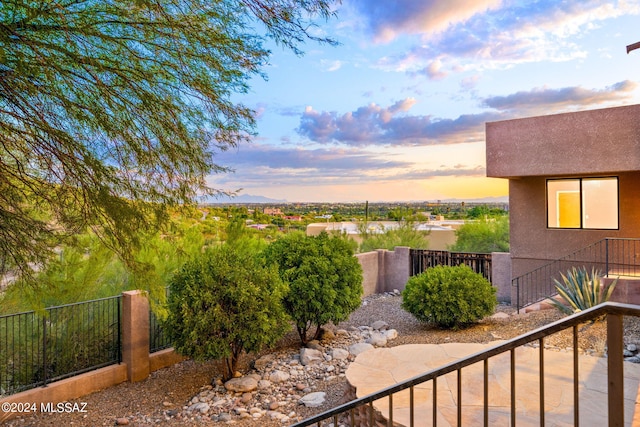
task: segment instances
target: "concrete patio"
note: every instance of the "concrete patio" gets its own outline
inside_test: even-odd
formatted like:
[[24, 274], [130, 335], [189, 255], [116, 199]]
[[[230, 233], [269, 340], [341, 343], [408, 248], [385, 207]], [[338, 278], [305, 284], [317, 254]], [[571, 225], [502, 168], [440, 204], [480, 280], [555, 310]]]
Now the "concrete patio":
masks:
[[[462, 344], [458, 343], [405, 345], [389, 348], [376, 348], [360, 354], [345, 372], [349, 383], [356, 388], [357, 397], [361, 397], [493, 346], [499, 342], [487, 344]], [[554, 350], [544, 350], [545, 386], [545, 426], [573, 426], [573, 353]], [[607, 358], [579, 356], [579, 403], [580, 425], [598, 427], [607, 425]], [[540, 426], [539, 349], [530, 347], [519, 347], [516, 351], [516, 409], [518, 426]], [[489, 360], [489, 425], [510, 426], [510, 354], [506, 353]], [[465, 426], [483, 426], [483, 363], [478, 363], [462, 370], [462, 421]], [[457, 426], [457, 374], [453, 372], [437, 379], [437, 426]], [[640, 425], [640, 408], [638, 390], [640, 383], [640, 365], [624, 362], [625, 426]], [[432, 425], [433, 382], [429, 381], [414, 387], [415, 426]], [[393, 417], [394, 423], [409, 427], [409, 390], [393, 395]], [[389, 402], [387, 398], [376, 401], [375, 406], [385, 417], [389, 412]]]

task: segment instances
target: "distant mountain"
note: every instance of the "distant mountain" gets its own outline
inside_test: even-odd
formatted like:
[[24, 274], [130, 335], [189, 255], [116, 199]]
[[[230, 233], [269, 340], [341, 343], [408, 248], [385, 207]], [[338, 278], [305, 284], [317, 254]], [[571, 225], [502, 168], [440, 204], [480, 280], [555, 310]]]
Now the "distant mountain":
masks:
[[244, 194], [235, 197], [221, 196], [217, 198], [213, 197], [208, 197], [205, 201], [201, 201], [201, 203], [208, 204], [224, 204], [235, 203], [240, 204], [263, 203], [285, 203], [288, 201], [284, 200], [272, 199], [267, 197], [254, 195]]

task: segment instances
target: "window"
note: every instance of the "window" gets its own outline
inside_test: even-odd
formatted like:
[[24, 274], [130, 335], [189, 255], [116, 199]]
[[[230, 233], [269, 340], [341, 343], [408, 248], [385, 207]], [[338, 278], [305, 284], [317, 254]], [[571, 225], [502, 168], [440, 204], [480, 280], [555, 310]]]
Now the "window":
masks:
[[548, 228], [614, 229], [618, 229], [618, 178], [614, 177], [590, 178], [552, 179], [547, 181], [547, 206]]

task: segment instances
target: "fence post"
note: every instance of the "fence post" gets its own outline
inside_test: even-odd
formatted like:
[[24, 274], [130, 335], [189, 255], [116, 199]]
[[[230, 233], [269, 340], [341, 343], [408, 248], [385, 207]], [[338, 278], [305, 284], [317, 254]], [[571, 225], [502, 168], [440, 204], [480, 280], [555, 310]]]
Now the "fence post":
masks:
[[122, 357], [123, 361], [127, 366], [127, 374], [129, 382], [135, 382], [143, 380], [147, 378], [150, 372], [149, 355], [149, 303], [145, 292], [141, 291], [128, 291], [122, 293]]
[[46, 310], [42, 317], [42, 325], [43, 336], [42, 340], [43, 352], [42, 351], [43, 357], [43, 387], [47, 385], [47, 373], [48, 369], [47, 360], [47, 334], [46, 328], [47, 324], [46, 320], [47, 314]]

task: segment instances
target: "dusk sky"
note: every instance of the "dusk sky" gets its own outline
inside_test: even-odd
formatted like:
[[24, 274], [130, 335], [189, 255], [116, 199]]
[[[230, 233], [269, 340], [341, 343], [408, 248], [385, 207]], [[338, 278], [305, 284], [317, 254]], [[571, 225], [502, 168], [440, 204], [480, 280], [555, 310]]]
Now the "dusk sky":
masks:
[[336, 47], [307, 43], [302, 58], [274, 45], [270, 65], [264, 69], [269, 80], [253, 79], [251, 92], [237, 98], [259, 114], [254, 141], [216, 156], [217, 163], [234, 169], [236, 173], [213, 175], [208, 182], [215, 188], [229, 190], [243, 189], [238, 193], [294, 202], [426, 201], [504, 197], [509, 193], [506, 180], [485, 178], [485, 122], [640, 103], [640, 50], [626, 54], [626, 46], [640, 40], [640, 0], [621, 1], [397, 0], [344, 0], [331, 22], [318, 22], [317, 34], [331, 36], [342, 44]]

